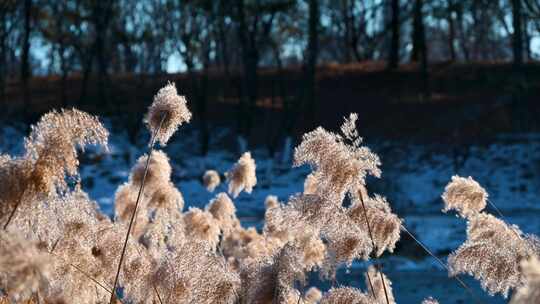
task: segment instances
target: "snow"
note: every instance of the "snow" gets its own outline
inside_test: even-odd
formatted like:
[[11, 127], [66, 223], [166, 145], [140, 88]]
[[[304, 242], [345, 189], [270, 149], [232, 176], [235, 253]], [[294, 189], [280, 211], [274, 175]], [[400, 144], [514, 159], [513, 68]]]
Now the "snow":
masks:
[[[371, 192], [387, 196], [393, 208], [404, 220], [404, 225], [429, 248], [444, 260], [447, 254], [458, 247], [465, 239], [465, 221], [451, 213], [445, 214], [440, 211], [443, 207], [440, 196], [446, 184], [454, 174], [474, 177], [488, 192], [491, 200], [502, 212], [508, 222], [518, 225], [526, 233], [540, 234], [540, 201], [540, 134], [507, 134], [498, 137], [488, 144], [476, 144], [469, 147], [450, 147], [433, 144], [381, 141], [367, 144], [381, 157], [383, 174], [382, 179], [370, 179], [367, 184]], [[201, 178], [206, 170], [213, 169], [223, 174], [235, 163], [240, 154], [237, 149], [245, 150], [247, 143], [239, 137], [231, 150], [223, 148], [223, 142], [228, 135], [227, 130], [221, 129], [213, 134], [208, 155], [203, 157], [197, 154], [198, 133], [194, 130], [180, 131], [165, 149], [171, 160], [173, 168], [173, 181], [183, 194], [187, 206], [203, 207], [218, 193], [227, 190], [224, 182], [211, 194], [201, 184]], [[469, 303], [471, 299], [432, 258], [424, 254], [400, 254], [398, 249], [398, 254], [388, 255], [380, 259], [389, 277], [394, 283], [393, 287], [398, 303], [420, 303], [421, 299], [430, 295], [436, 297], [443, 303]], [[119, 185], [127, 181], [131, 166], [147, 150], [147, 138], [141, 138], [136, 145], [128, 141], [127, 134], [120, 132], [112, 132], [108, 154], [96, 149], [87, 149], [81, 156], [80, 173], [83, 187], [108, 215], [113, 216], [114, 194]], [[302, 192], [304, 179], [309, 172], [309, 167], [291, 168], [292, 140], [286, 140], [281, 154], [271, 159], [264, 149], [256, 149], [251, 152], [257, 164], [258, 183], [251, 195], [243, 193], [234, 201], [243, 225], [261, 228], [264, 215], [264, 201], [267, 195], [275, 195], [284, 203], [292, 193]], [[0, 129], [0, 152], [19, 156], [23, 150], [23, 134], [18, 127], [5, 126]], [[339, 281], [343, 283], [348, 282], [354, 285], [364, 280], [361, 273], [367, 267], [367, 263], [359, 262], [354, 264], [350, 273], [343, 273]], [[487, 303], [503, 303], [502, 297], [488, 297], [471, 278], [465, 277], [466, 282], [473, 286], [474, 292]], [[403, 244], [410, 252], [418, 252], [414, 244]]]

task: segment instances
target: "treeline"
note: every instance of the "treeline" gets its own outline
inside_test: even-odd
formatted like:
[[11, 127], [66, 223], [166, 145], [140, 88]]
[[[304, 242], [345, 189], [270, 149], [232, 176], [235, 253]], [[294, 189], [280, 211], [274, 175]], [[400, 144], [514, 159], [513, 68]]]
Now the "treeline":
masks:
[[[440, 61], [513, 61], [516, 67], [539, 56], [532, 44], [540, 32], [540, 0], [266, 0], [21, 0], [0, 0], [0, 102], [6, 102], [6, 81], [16, 81], [21, 90], [25, 109], [30, 103], [29, 82], [33, 75], [58, 75], [60, 80], [61, 104], [81, 103], [87, 100], [90, 80], [96, 83], [97, 97], [94, 102], [105, 105], [111, 102], [110, 75], [161, 75], [172, 69], [185, 71], [189, 77], [190, 97], [197, 106], [198, 117], [204, 120], [208, 97], [208, 74], [219, 72], [226, 84], [237, 92], [239, 118], [252, 115], [259, 96], [260, 67], [270, 67], [283, 74], [295, 67], [301, 71], [302, 81], [294, 92], [282, 92], [283, 99], [291, 99], [290, 116], [300, 113], [315, 113], [317, 107], [316, 84], [316, 65], [323, 63], [350, 63], [368, 61], [383, 61], [388, 70], [397, 69], [401, 63], [415, 62], [423, 78], [423, 96], [430, 96], [429, 63]], [[78, 98], [74, 100], [66, 94], [71, 76], [79, 77], [81, 83]], [[253, 120], [240, 118], [238, 128], [243, 133], [249, 133]]]

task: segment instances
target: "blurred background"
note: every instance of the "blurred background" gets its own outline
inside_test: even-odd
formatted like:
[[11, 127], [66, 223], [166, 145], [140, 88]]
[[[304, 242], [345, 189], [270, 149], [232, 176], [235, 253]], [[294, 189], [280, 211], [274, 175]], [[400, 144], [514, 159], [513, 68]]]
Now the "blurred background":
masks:
[[[64, 107], [75, 107], [99, 115], [111, 131], [111, 153], [90, 151], [82, 156], [81, 178], [83, 186], [108, 214], [113, 215], [114, 190], [125, 181], [137, 157], [144, 153], [148, 136], [141, 119], [157, 90], [171, 80], [185, 96], [194, 115], [191, 125], [182, 127], [166, 150], [174, 163], [174, 180], [184, 195], [187, 206], [203, 206], [214, 196], [200, 185], [200, 177], [208, 168], [226, 172], [244, 150], [252, 150], [257, 162], [258, 184], [252, 196], [241, 195], [236, 203], [244, 224], [262, 227], [265, 195], [274, 194], [283, 202], [292, 194], [301, 190], [309, 168], [291, 169], [292, 153], [302, 134], [320, 125], [335, 131], [349, 112], [359, 112], [360, 134], [383, 161], [383, 179], [369, 181], [370, 192], [386, 195], [407, 227], [443, 259], [465, 239], [465, 222], [442, 212], [441, 193], [453, 174], [474, 177], [490, 192], [491, 201], [499, 207], [509, 222], [519, 225], [526, 233], [540, 234], [540, 63], [540, 0], [138, 0], [0, 0], [0, 153], [21, 154], [23, 139], [29, 128], [43, 113]], [[468, 303], [472, 299], [410, 239], [403, 237], [395, 255], [383, 256], [384, 269], [393, 281], [398, 303], [414, 303], [431, 294], [444, 303]], [[366, 263], [356, 263], [350, 273], [343, 272], [339, 282], [360, 286]], [[473, 280], [468, 281], [487, 303], [504, 303], [503, 297], [488, 297]]]

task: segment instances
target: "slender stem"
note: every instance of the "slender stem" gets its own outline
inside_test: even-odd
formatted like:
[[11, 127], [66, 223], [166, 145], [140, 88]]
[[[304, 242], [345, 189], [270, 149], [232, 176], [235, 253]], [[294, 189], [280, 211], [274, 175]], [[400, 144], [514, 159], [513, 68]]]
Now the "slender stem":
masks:
[[[221, 237], [218, 244], [217, 249], [218, 253], [221, 257], [223, 260], [223, 266], [227, 272], [228, 270], [228, 263], [223, 253], [222, 247], [221, 246], [223, 238]], [[233, 293], [234, 293], [236, 298], [238, 299], [240, 298], [238, 294], [234, 288], [233, 289]]]
[[14, 208], [11, 212], [9, 217], [8, 218], [7, 222], [4, 224], [3, 229], [3, 230], [7, 230], [7, 228], [14, 216], [17, 210], [21, 203], [23, 197], [26, 191], [26, 186], [25, 189], [21, 194], [18, 199], [16, 204]]
[[374, 286], [373, 288], [372, 280], [371, 280], [369, 272], [366, 272], [366, 277], [367, 275], [368, 282], [370, 286], [370, 288], [374, 297], [374, 299], [376, 299], [376, 295], [374, 291]]
[[115, 297], [116, 289], [122, 266], [124, 259], [131, 230], [135, 221], [135, 218], [138, 210], [138, 206], [140, 202], [144, 188], [152, 153], [154, 151], [154, 147], [157, 135], [159, 132], [166, 117], [166, 115], [163, 115], [159, 125], [152, 136], [148, 156], [146, 161], [145, 168], [140, 188], [139, 189], [136, 201], [134, 210], [132, 214], [126, 235], [121, 254], [113, 286], [113, 292], [111, 293], [110, 304], [113, 304]]
[[[368, 220], [367, 213], [367, 212], [363, 198], [362, 192], [358, 191], [362, 207], [364, 212], [364, 216], [368, 230], [369, 235], [372, 243], [373, 250], [375, 250], [375, 244], [370, 225]], [[383, 288], [385, 295], [386, 303], [389, 304], [389, 300], [384, 277], [382, 271], [379, 271], [380, 276], [382, 283]], [[368, 280], [371, 286], [371, 289], [374, 296], [375, 300], [377, 299], [375, 292], [373, 288], [373, 285], [371, 285], [371, 281], [369, 278], [369, 272], [365, 272], [367, 273]]]
[[[154, 291], [156, 294], [160, 304], [163, 304], [162, 300], [155, 284], [153, 283], [155, 282], [152, 282], [152, 286]], [[142, 255], [138, 247], [135, 247], [136, 250], [140, 258], [142, 258]]]
[[163, 304], [162, 300], [158, 291], [155, 285], [153, 283], [152, 286], [157, 296], [160, 304]]
[[[444, 268], [449, 272], [451, 272], [450, 271], [449, 267], [432, 252], [410, 232], [406, 228], [404, 225], [401, 225], [401, 229], [407, 233], [418, 245], [431, 256]], [[460, 285], [465, 288], [466, 291], [470, 293], [470, 294], [477, 303], [484, 303], [478, 299], [473, 292], [469, 286], [457, 276], [453, 276], [454, 279], [459, 282]]]
[[488, 199], [487, 201], [493, 208], [496, 212], [501, 218], [502, 219], [506, 222], [507, 222], [504, 215], [502, 213], [497, 207], [497, 206]]
[[299, 291], [299, 295], [298, 299], [297, 304], [300, 304], [301, 299], [303, 303], [305, 301], [303, 300], [302, 299], [304, 295], [304, 291], [305, 291], [303, 284], [302, 283], [301, 289], [302, 287], [302, 291]]
[[[48, 254], [52, 255], [58, 258], [63, 260], [68, 266], [72, 267], [76, 270], [81, 273], [87, 278], [106, 291], [110, 293], [113, 293], [111, 289], [107, 287], [103, 284], [98, 281], [89, 274], [82, 269], [78, 266], [67, 262], [60, 256], [56, 254], [51, 251], [49, 251]], [[123, 302], [121, 301], [120, 301], [121, 303]]]

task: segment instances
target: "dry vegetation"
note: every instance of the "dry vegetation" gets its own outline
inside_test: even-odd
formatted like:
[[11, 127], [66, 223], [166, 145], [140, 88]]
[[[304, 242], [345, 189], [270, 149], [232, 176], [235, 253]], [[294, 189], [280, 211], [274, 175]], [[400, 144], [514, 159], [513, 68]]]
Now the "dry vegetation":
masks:
[[[292, 195], [286, 204], [269, 195], [266, 201], [265, 225], [261, 232], [241, 226], [233, 200], [242, 191], [250, 193], [257, 182], [255, 161], [247, 151], [225, 175], [229, 186], [228, 193], [218, 193], [205, 209], [193, 208], [183, 211], [184, 201], [181, 193], [170, 180], [172, 169], [166, 153], [154, 149], [155, 140], [165, 145], [177, 128], [191, 119], [185, 98], [178, 95], [174, 86], [170, 84], [158, 92], [145, 118], [152, 137], [148, 154], [141, 156], [134, 166], [127, 182], [119, 187], [115, 196], [115, 216], [113, 220], [104, 215], [79, 185], [77, 151], [89, 144], [107, 145], [107, 131], [96, 118], [76, 110], [52, 112], [42, 117], [25, 140], [25, 153], [21, 156], [0, 155], [0, 222], [4, 228], [0, 233], [0, 303], [292, 303], [395, 303], [390, 280], [382, 273], [383, 269], [371, 266], [366, 273], [366, 290], [334, 285], [327, 293], [306, 285], [307, 274], [317, 271], [323, 279], [334, 281], [338, 267], [348, 267], [356, 260], [368, 260], [393, 251], [404, 228], [402, 219], [392, 212], [389, 202], [382, 196], [369, 193], [365, 181], [368, 175], [380, 177], [379, 157], [362, 144], [356, 126], [357, 114], [351, 114], [342, 125], [341, 134], [332, 133], [320, 127], [304, 135], [294, 154], [294, 166], [309, 164], [313, 170], [306, 179], [304, 192]], [[525, 235], [516, 227], [483, 211], [488, 202], [486, 191], [471, 178], [454, 177], [443, 195], [446, 211], [455, 210], [468, 221], [467, 241], [447, 259], [450, 275], [469, 274], [480, 280], [486, 292], [506, 295], [513, 290], [512, 304], [531, 303], [540, 293], [539, 241], [533, 236]], [[209, 191], [214, 191], [221, 180], [218, 171], [206, 171], [202, 180]], [[350, 198], [351, 205], [344, 208], [343, 201]], [[431, 297], [422, 303], [439, 303]]]

